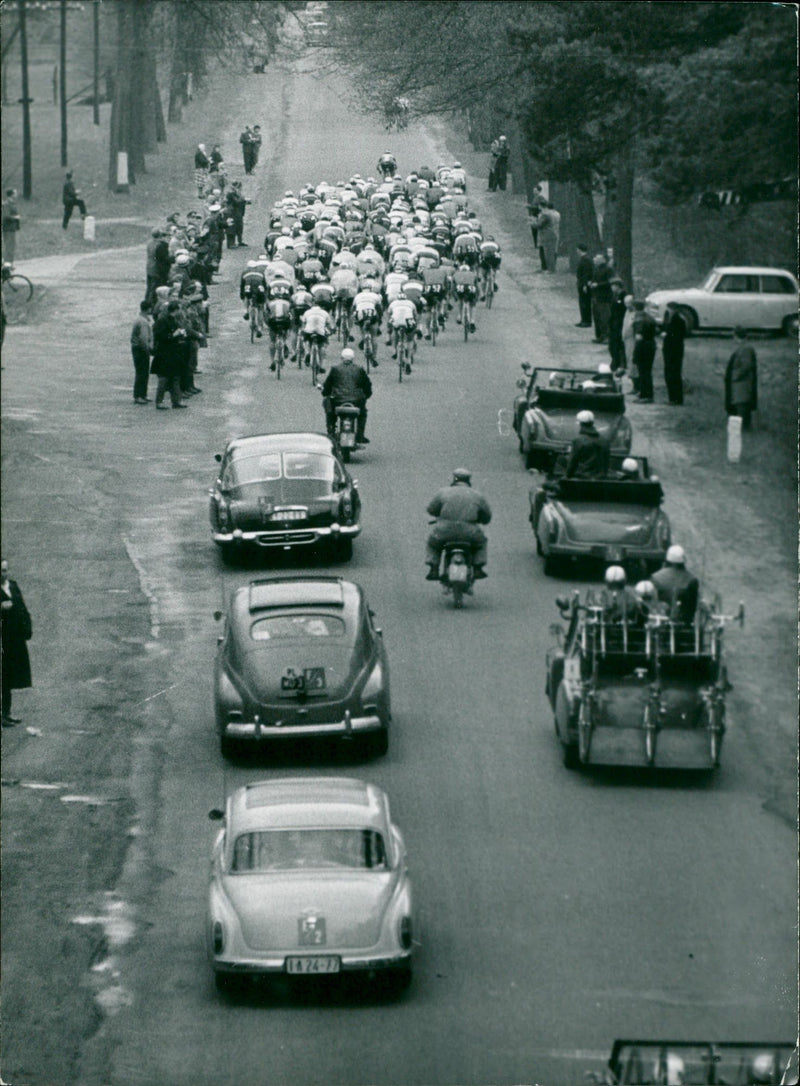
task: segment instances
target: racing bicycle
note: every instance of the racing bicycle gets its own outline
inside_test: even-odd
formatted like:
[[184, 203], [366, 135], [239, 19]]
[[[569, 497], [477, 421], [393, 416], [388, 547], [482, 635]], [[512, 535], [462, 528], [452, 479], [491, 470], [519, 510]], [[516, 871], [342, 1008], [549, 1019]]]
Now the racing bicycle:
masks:
[[271, 332], [271, 346], [272, 362], [275, 367], [277, 379], [280, 380], [282, 368], [288, 359], [288, 330], [284, 327]]
[[402, 383], [404, 374], [410, 375], [411, 371], [411, 365], [414, 355], [416, 332], [416, 328], [402, 328], [397, 331], [397, 350], [398, 362], [399, 382]]
[[261, 304], [254, 298], [250, 297], [248, 301], [248, 319], [250, 334], [250, 342], [253, 343], [256, 338], [261, 338], [262, 332], [263, 316]]
[[347, 346], [351, 339], [350, 332], [350, 308], [347, 299], [341, 298], [336, 300], [335, 316], [335, 320], [338, 337], [343, 346]]
[[33, 296], [34, 288], [30, 280], [25, 276], [15, 271], [11, 263], [3, 263], [2, 268], [2, 304], [5, 321], [10, 324], [21, 323], [24, 319], [27, 307]]
[[314, 335], [309, 340], [305, 340], [303, 346], [303, 352], [304, 360], [307, 359], [310, 366], [312, 385], [316, 386], [318, 382], [318, 377], [322, 369], [322, 344], [326, 341], [325, 337]]
[[483, 269], [482, 282], [483, 292], [487, 308], [492, 308], [493, 298], [496, 289], [496, 275], [494, 267], [488, 266]]
[[373, 329], [373, 323], [368, 323], [363, 330], [363, 338], [365, 362], [365, 367], [368, 374], [371, 368], [374, 368], [377, 362], [377, 337]]
[[472, 320], [473, 314], [473, 301], [470, 295], [465, 290], [459, 294], [460, 314], [460, 320], [463, 326], [464, 342], [468, 340], [469, 333], [473, 330], [473, 324]]

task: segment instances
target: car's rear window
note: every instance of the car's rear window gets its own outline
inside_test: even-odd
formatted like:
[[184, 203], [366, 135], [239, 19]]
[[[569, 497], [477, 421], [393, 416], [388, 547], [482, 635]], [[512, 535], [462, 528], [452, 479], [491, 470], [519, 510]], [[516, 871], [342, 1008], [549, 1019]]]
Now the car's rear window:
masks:
[[779, 275], [763, 275], [760, 277], [761, 285], [761, 292], [773, 294], [786, 294], [790, 295], [795, 293], [795, 288], [793, 283], [788, 277]]
[[311, 640], [322, 638], [342, 637], [345, 633], [345, 622], [339, 617], [327, 614], [296, 614], [271, 616], [258, 619], [251, 625], [251, 636], [253, 640], [262, 641]]
[[756, 275], [743, 274], [725, 274], [721, 278], [716, 288], [716, 293], [758, 293], [759, 289], [758, 278]]
[[231, 870], [236, 873], [278, 871], [336, 869], [375, 870], [387, 870], [387, 856], [382, 834], [372, 829], [315, 829], [285, 829], [249, 832], [238, 836], [235, 842]]
[[330, 483], [340, 478], [340, 471], [335, 458], [324, 454], [297, 452], [274, 453], [237, 457], [227, 465], [222, 482], [224, 487], [228, 489], [258, 482], [276, 481], [281, 478], [292, 479], [312, 479]]

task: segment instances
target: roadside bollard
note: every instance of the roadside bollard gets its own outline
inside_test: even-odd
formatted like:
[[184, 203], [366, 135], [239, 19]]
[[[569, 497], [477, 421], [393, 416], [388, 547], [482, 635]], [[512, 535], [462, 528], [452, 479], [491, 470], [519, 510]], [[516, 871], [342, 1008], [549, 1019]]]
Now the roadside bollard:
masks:
[[95, 233], [96, 221], [95, 217], [91, 215], [87, 215], [83, 223], [83, 234], [84, 240], [95, 242]]
[[727, 439], [727, 458], [729, 462], [735, 463], [740, 461], [742, 449], [742, 418], [738, 416], [731, 416], [728, 418]]

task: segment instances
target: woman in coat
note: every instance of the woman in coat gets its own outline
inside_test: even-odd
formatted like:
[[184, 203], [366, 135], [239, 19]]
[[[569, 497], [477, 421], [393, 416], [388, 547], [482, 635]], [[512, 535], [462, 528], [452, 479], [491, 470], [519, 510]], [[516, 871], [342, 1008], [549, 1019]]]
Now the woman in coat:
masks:
[[17, 583], [9, 578], [9, 563], [3, 558], [0, 562], [0, 596], [1, 600], [2, 688], [2, 726], [7, 727], [20, 723], [19, 718], [11, 716], [12, 690], [23, 689], [32, 687], [31, 670], [27, 642], [32, 637], [32, 626], [30, 616]]
[[728, 415], [742, 417], [742, 429], [750, 429], [751, 413], [757, 409], [757, 358], [755, 350], [747, 343], [747, 334], [745, 329], [739, 326], [734, 329], [735, 349], [730, 358], [725, 373], [725, 408]]

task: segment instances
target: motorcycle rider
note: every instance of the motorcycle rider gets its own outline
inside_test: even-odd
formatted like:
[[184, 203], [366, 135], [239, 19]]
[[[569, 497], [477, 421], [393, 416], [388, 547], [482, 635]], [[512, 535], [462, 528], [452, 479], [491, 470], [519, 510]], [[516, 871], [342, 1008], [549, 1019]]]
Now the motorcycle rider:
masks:
[[438, 518], [427, 540], [426, 564], [430, 567], [425, 580], [439, 581], [439, 558], [444, 545], [449, 542], [462, 541], [471, 544], [475, 580], [487, 577], [484, 569], [487, 559], [487, 538], [481, 527], [490, 523], [492, 514], [489, 504], [483, 495], [471, 488], [471, 474], [467, 469], [459, 468], [454, 471], [451, 485], [438, 491], [427, 507], [428, 515]]
[[362, 366], [354, 362], [355, 356], [352, 349], [346, 348], [341, 351], [341, 363], [331, 367], [322, 388], [328, 435], [333, 437], [335, 432], [336, 418], [335, 408], [339, 405], [348, 403], [359, 409], [356, 431], [356, 442], [361, 445], [370, 443], [364, 432], [367, 418], [366, 401], [372, 396], [372, 385], [368, 375]]
[[684, 549], [678, 545], [671, 545], [666, 553], [664, 566], [650, 577], [657, 593], [659, 601], [666, 604], [670, 618], [681, 623], [689, 624], [693, 622], [698, 603], [699, 589], [699, 580], [686, 569], [686, 561]]

